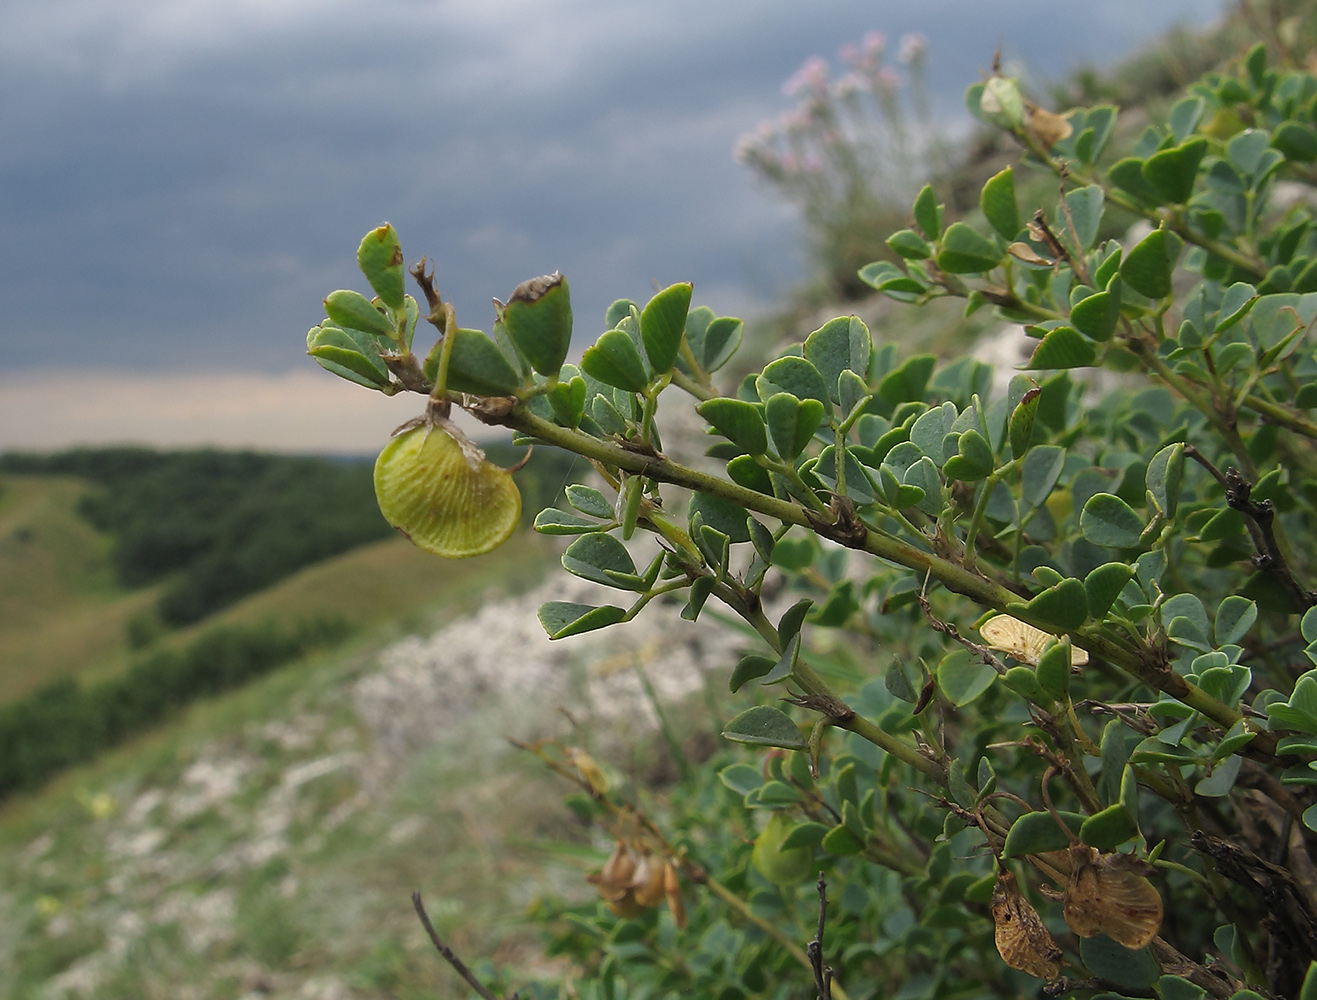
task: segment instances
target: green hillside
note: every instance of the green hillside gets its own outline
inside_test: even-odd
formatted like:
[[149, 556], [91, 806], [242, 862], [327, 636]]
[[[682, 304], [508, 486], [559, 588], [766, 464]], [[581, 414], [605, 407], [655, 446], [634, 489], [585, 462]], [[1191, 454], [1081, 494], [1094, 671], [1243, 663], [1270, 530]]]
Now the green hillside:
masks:
[[111, 561], [112, 538], [94, 528], [77, 512], [78, 505], [90, 487], [85, 481], [63, 476], [7, 475], [0, 479], [0, 703], [11, 701], [48, 682], [121, 658], [127, 649], [125, 631], [128, 621], [150, 608], [157, 595], [154, 588], [130, 591], [117, 583]]

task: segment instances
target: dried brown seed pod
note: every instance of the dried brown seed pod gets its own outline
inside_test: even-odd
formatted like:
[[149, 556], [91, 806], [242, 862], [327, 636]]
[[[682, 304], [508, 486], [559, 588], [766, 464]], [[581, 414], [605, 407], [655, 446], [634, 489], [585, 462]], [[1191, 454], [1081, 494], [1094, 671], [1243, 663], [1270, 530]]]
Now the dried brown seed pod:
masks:
[[991, 902], [991, 911], [995, 926], [995, 942], [1001, 956], [1008, 966], [1044, 980], [1054, 979], [1058, 975], [1062, 953], [1036, 911], [1020, 892], [1013, 875], [1006, 869], [999, 873]]
[[1148, 863], [1127, 854], [1101, 852], [1091, 846], [1075, 843], [1070, 847], [1071, 873], [1065, 893], [1064, 919], [1075, 933], [1086, 938], [1102, 932], [1128, 949], [1137, 950], [1147, 947], [1160, 928], [1163, 917], [1163, 903], [1156, 889], [1146, 877], [1154, 870]]

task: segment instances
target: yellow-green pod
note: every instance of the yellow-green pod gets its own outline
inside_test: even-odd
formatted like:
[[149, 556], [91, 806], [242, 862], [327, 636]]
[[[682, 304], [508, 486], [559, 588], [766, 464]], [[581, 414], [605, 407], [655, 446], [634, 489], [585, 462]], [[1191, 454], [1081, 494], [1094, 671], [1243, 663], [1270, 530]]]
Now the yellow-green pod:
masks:
[[752, 853], [752, 862], [757, 870], [767, 879], [777, 885], [792, 885], [803, 881], [810, 873], [813, 867], [813, 851], [808, 848], [797, 848], [783, 849], [781, 845], [789, 832], [791, 824], [784, 812], [774, 812], [763, 830], [756, 839]]
[[421, 425], [396, 435], [378, 456], [374, 470], [374, 485], [380, 508], [387, 521], [422, 549], [446, 558], [462, 558], [487, 553], [508, 539], [517, 526], [521, 511], [521, 497], [511, 474], [486, 460], [478, 448], [461, 444], [440, 425]]

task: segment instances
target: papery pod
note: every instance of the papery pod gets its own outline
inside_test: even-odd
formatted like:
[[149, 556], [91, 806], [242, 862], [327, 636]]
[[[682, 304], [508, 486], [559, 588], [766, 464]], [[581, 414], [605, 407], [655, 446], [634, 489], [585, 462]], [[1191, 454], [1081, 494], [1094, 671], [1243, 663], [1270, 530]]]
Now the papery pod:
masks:
[[521, 511], [521, 496], [510, 473], [486, 460], [482, 451], [465, 439], [459, 442], [442, 423], [426, 423], [396, 435], [378, 456], [374, 471], [375, 492], [384, 518], [420, 548], [446, 558], [462, 558], [486, 553], [506, 541], [518, 524]]

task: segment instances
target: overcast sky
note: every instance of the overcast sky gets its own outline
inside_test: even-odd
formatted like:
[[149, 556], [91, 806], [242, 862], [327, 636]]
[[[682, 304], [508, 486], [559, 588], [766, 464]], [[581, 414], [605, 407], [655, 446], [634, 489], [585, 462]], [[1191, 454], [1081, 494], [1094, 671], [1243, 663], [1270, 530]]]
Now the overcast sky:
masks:
[[781, 84], [811, 54], [829, 58], [870, 31], [928, 36], [935, 99], [950, 128], [961, 114], [960, 93], [988, 69], [997, 42], [1038, 80], [1057, 79], [1080, 63], [1106, 64], [1176, 22], [1203, 24], [1221, 11], [1213, 0], [920, 0], [308, 0], [5, 0], [0, 12], [0, 396], [0, 449], [123, 440], [359, 450], [417, 407], [341, 384], [304, 356], [306, 330], [320, 320], [320, 298], [336, 287], [366, 288], [353, 259], [363, 232], [387, 219], [397, 226], [409, 261], [428, 254], [463, 326], [490, 327], [492, 295], [504, 298], [521, 279], [559, 269], [570, 279], [581, 345], [601, 332], [603, 309], [618, 296], [646, 300], [654, 282], [695, 281], [695, 300], [734, 315], [761, 309], [803, 273], [796, 217], [731, 158], [736, 137], [791, 106]]

